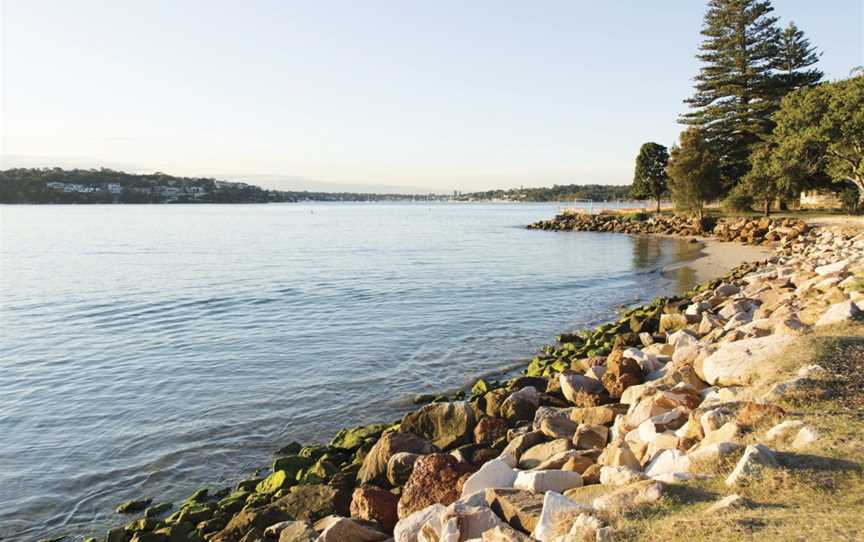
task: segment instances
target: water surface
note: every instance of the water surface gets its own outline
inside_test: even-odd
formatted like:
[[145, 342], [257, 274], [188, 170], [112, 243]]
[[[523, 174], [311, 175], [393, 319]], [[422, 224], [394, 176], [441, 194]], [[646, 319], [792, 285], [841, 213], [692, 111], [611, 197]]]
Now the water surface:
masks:
[[398, 419], [412, 394], [458, 388], [481, 375], [519, 364], [557, 333], [609, 318], [620, 307], [678, 289], [659, 269], [693, 255], [694, 247], [678, 240], [595, 233], [528, 231], [520, 226], [555, 214], [553, 205], [273, 204], [268, 205], [58, 206], [0, 206], [0, 538], [21, 541], [65, 533], [103, 533], [107, 526], [126, 520], [111, 511], [123, 499], [146, 496], [169, 500], [183, 498], [199, 486], [233, 483], [268, 463], [273, 451], [285, 442], [327, 440], [339, 426]]

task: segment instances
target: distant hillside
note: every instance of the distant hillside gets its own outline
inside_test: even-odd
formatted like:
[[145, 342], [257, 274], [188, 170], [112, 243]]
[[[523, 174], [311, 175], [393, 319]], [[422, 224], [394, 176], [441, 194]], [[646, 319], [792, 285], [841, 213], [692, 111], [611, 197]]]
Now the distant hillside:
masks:
[[447, 200], [445, 196], [422, 196], [402, 194], [384, 194], [337, 192], [318, 192], [271, 190], [243, 182], [230, 182], [209, 178], [178, 177], [158, 172], [151, 174], [136, 174], [104, 169], [19, 168], [0, 171], [0, 203], [251, 203], [317, 201], [410, 201], [418, 199], [429, 200], [434, 199]]
[[631, 185], [583, 185], [571, 184], [569, 185], [555, 185], [551, 187], [511, 189], [507, 190], [495, 190], [460, 194], [454, 198], [461, 201], [496, 200], [536, 202], [555, 201], [569, 201], [581, 199], [600, 201], [625, 200], [632, 199], [630, 193]]

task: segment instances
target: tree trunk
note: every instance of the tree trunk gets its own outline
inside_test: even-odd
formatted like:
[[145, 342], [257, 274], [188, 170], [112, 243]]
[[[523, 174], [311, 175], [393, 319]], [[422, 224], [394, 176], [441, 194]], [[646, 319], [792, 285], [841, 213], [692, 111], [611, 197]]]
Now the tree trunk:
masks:
[[771, 200], [766, 200], [764, 204], [764, 213], [765, 217], [769, 217], [770, 216], [770, 212]]
[[864, 177], [860, 176], [854, 176], [850, 179], [857, 188], [859, 192], [858, 196], [859, 206], [864, 206]]
[[659, 214], [661, 210], [661, 200], [659, 195], [656, 200], [656, 212]]

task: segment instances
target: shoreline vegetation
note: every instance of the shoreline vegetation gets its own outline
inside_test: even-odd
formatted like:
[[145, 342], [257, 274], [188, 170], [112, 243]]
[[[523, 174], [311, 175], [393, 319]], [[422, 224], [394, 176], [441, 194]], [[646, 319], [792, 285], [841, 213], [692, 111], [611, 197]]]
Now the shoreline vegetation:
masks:
[[[716, 529], [732, 540], [761, 534], [766, 541], [809, 535], [815, 540], [852, 539], [859, 528], [863, 504], [836, 496], [861, 489], [861, 452], [850, 453], [841, 433], [861, 429], [860, 404], [851, 411], [858, 425], [837, 427], [801, 405], [809, 397], [833, 408], [836, 363], [822, 354], [839, 331], [863, 337], [857, 303], [864, 301], [864, 234], [787, 220], [735, 219], [697, 232], [704, 236], [770, 246], [774, 253], [763, 261], [746, 263], [685, 293], [627, 309], [618, 318], [592, 329], [562, 334], [530, 360], [520, 376], [501, 381], [479, 379], [471, 388], [448, 395], [416, 397], [417, 408], [398, 420], [339, 430], [329, 444], [287, 443], [276, 452], [268, 474], [242, 480], [232, 487], [199, 489], [176, 506], [147, 496], [121, 504], [116, 512], [138, 516], [99, 539], [108, 542], [261, 542], [460, 541], [516, 541], [651, 540], [654, 527], [662, 529], [666, 540], [709, 540]], [[601, 221], [594, 215], [565, 215], [527, 228], [571, 230], [598, 226], [628, 233], [693, 236], [695, 224], [675, 219]], [[845, 503], [843, 512], [825, 518], [824, 506], [799, 494], [822, 483], [821, 503]], [[779, 500], [789, 502], [797, 517], [771, 512]], [[690, 525], [696, 512], [700, 526]]]
[[222, 203], [327, 202], [412, 202], [551, 202], [580, 200], [611, 201], [630, 201], [630, 185], [556, 185], [552, 187], [516, 189], [466, 193], [455, 192], [451, 195], [430, 193], [424, 194], [334, 192], [268, 189], [242, 182], [232, 182], [209, 178], [172, 176], [164, 173], [136, 174], [106, 169], [17, 168], [0, 171], [0, 204], [95, 204]]

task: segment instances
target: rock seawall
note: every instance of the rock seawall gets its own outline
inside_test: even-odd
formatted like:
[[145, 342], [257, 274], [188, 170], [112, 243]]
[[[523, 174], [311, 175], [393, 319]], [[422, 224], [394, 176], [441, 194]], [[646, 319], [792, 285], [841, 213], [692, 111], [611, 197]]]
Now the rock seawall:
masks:
[[[807, 427], [784, 420], [785, 412], [773, 402], [808, 379], [819, 378], [819, 368], [809, 367], [792, 380], [778, 382], [765, 394], [750, 385], [770, 372], [772, 360], [813, 328], [860, 317], [858, 303], [864, 302], [859, 274], [864, 273], [864, 235], [809, 228], [797, 221], [742, 220], [715, 224], [712, 235], [778, 243], [776, 254], [765, 262], [747, 264], [682, 296], [655, 300], [595, 329], [561, 335], [528, 363], [523, 375], [503, 382], [476, 381], [467, 399], [445, 398], [409, 413], [396, 422], [341, 430], [329, 444], [283, 446], [266, 477], [247, 479], [230, 488], [196, 491], [167, 518], [164, 504], [150, 505], [139, 518], [106, 533], [106, 542], [264, 542], [318, 542], [553, 541], [609, 540], [614, 534], [614, 512], [643, 506], [661, 499], [671, 485], [722, 475], [731, 490], [780, 467], [773, 450], [764, 444], [744, 445], [745, 438], [769, 439], [790, 432], [792, 445], [806, 447], [818, 436]], [[686, 221], [629, 221], [569, 216], [543, 223], [543, 229], [626, 228], [626, 233], [690, 233]], [[136, 512], [151, 503], [145, 498], [122, 509]], [[728, 461], [736, 464], [730, 472], [723, 472]]]
[[778, 243], [785, 245], [806, 235], [810, 228], [805, 222], [796, 219], [750, 218], [745, 217], [716, 219], [709, 217], [702, 219], [689, 219], [673, 215], [650, 215], [639, 213], [631, 215], [562, 213], [549, 220], [540, 221], [526, 227], [530, 229], [535, 229], [559, 231], [581, 231], [692, 236], [708, 236], [727, 241], [735, 241], [750, 244], [763, 244], [767, 245]]

